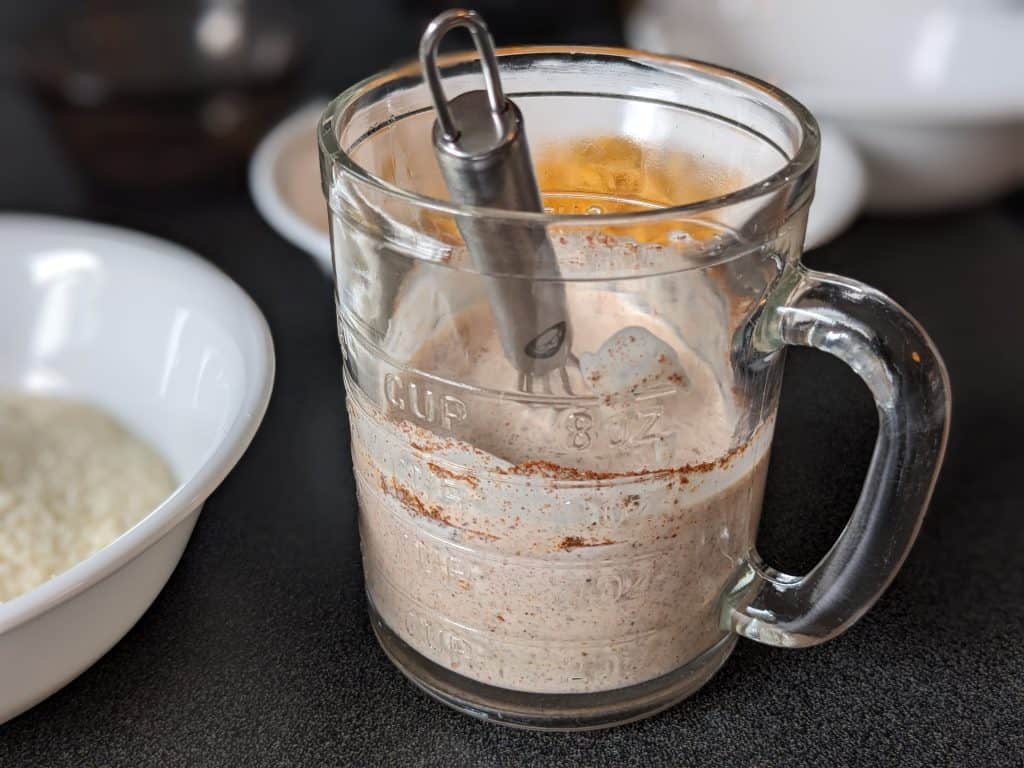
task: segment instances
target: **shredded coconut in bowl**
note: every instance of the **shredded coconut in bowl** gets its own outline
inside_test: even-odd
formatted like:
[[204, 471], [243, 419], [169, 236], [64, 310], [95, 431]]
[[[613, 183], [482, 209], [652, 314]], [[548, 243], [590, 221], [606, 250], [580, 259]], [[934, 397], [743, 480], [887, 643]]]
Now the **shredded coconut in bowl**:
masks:
[[50, 397], [0, 393], [0, 604], [41, 584], [100, 550], [145, 517], [172, 492], [176, 484], [168, 465], [160, 455], [104, 411], [84, 403]]

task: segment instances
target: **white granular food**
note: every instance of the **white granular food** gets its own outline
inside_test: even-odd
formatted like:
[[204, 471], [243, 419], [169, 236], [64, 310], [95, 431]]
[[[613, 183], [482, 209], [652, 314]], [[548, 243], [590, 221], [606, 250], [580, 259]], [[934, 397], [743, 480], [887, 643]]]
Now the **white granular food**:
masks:
[[105, 412], [93, 406], [69, 400], [21, 394], [0, 394], [0, 602], [7, 601], [37, 586], [103, 548], [142, 519], [169, 495], [176, 484], [164, 459]]

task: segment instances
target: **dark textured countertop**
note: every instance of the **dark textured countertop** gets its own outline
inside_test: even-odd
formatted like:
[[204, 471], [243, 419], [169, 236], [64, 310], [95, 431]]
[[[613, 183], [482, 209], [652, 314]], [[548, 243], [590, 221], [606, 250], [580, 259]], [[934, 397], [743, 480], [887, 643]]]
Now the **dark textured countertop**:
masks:
[[[714, 766], [1019, 766], [1024, 764], [1024, 552], [1024, 406], [1024, 300], [1024, 199], [1019, 195], [977, 209], [931, 217], [862, 220], [838, 240], [807, 257], [809, 265], [863, 279], [900, 300], [928, 329], [948, 362], [954, 393], [954, 423], [946, 465], [920, 538], [900, 576], [874, 609], [847, 634], [821, 647], [800, 651], [774, 650], [744, 641], [713, 682], [691, 699], [652, 720], [605, 732], [565, 735], [513, 732], [457, 715], [419, 693], [389, 664], [374, 642], [364, 608], [346, 422], [330, 285], [309, 257], [284, 242], [259, 218], [242, 186], [202, 200], [165, 205], [116, 203], [94, 196], [66, 164], [32, 103], [9, 81], [0, 90], [0, 210], [54, 212], [132, 227], [183, 243], [211, 260], [250, 292], [270, 321], [279, 357], [276, 389], [263, 427], [236, 470], [209, 501], [179, 567], [151, 609], [113, 650], [61, 692], [0, 728], [0, 767], [9, 768], [72, 766], [494, 766], [503, 765]], [[767, 560], [789, 572], [807, 569], [827, 550], [851, 511], [874, 441], [875, 417], [866, 390], [842, 365], [821, 354], [798, 350], [790, 354], [759, 545]], [[307, 91], [337, 88], [395, 57], [397, 33], [380, 49], [329, 55], [329, 35], [323, 33]]]

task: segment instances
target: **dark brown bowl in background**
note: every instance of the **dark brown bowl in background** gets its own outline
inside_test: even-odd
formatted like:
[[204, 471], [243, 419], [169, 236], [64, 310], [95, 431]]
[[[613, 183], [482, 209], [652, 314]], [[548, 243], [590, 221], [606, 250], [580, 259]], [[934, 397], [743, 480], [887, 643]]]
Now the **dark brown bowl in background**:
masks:
[[104, 5], [103, 10], [64, 16], [43, 27], [21, 53], [27, 76], [71, 158], [95, 180], [114, 188], [155, 191], [212, 181], [240, 171], [257, 142], [288, 106], [301, 56], [302, 39], [295, 23], [286, 14], [257, 11], [246, 3], [208, 0], [199, 7], [140, 8], [138, 4]]

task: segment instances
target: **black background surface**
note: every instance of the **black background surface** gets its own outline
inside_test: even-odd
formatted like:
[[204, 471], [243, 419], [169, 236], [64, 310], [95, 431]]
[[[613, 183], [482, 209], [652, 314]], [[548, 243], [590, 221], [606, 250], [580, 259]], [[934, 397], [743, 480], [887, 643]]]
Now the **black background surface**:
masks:
[[[16, 80], [11, 49], [17, 39], [53, 2], [0, 7], [0, 210], [51, 212], [128, 226], [184, 244], [211, 260], [249, 292], [268, 317], [277, 348], [278, 378], [266, 420], [247, 455], [209, 501], [179, 567], [154, 605], [122, 642], [68, 687], [0, 729], [0, 767], [40, 766], [625, 765], [794, 766], [907, 765], [1024, 766], [1024, 520], [1024, 365], [1021, 360], [1024, 319], [1024, 199], [1020, 194], [965, 212], [901, 219], [864, 218], [838, 240], [806, 257], [808, 265], [862, 279], [899, 299], [928, 329], [948, 362], [954, 393], [954, 423], [946, 465], [918, 543], [892, 588], [855, 628], [827, 645], [804, 651], [778, 651], [744, 641], [717, 677], [691, 700], [649, 721], [595, 734], [547, 735], [504, 730], [452, 713], [414, 690], [386, 660], [373, 640], [364, 609], [352, 479], [330, 284], [309, 257], [284, 242], [259, 218], [242, 184], [200, 200], [112, 202], [92, 193], [63, 158], [38, 110]], [[856, 498], [875, 436], [875, 416], [866, 389], [838, 361], [799, 349], [790, 353], [759, 544], [766, 560], [791, 573], [806, 570], [822, 555], [842, 528]], [[415, 3], [374, 2], [359, 5], [309, 3], [312, 57], [297, 96], [331, 93], [413, 51], [425, 12]], [[531, 3], [518, 12], [488, 13], [500, 42], [567, 40], [616, 43], [621, 33], [608, 13], [577, 13], [574, 24], [547, 18], [543, 4]]]

